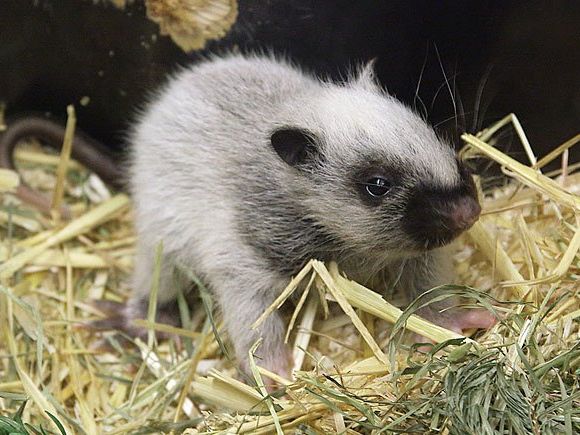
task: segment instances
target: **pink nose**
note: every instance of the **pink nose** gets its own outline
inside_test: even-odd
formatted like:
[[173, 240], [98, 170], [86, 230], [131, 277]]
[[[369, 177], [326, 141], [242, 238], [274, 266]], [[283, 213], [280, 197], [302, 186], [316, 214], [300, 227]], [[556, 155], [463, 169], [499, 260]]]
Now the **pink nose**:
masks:
[[449, 223], [452, 228], [457, 231], [464, 231], [470, 228], [478, 219], [481, 212], [481, 207], [477, 201], [477, 200], [470, 196], [463, 196], [456, 200], [449, 214]]

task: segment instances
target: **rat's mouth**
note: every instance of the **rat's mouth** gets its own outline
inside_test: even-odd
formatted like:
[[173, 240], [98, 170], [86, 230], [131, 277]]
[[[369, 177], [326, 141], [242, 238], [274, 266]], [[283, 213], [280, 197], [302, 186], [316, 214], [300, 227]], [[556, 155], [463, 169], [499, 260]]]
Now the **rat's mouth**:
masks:
[[447, 245], [454, 241], [458, 237], [460, 236], [463, 231], [457, 231], [453, 233], [447, 233], [436, 236], [433, 236], [425, 239], [421, 246], [420, 242], [417, 245], [420, 250], [427, 251], [439, 248]]

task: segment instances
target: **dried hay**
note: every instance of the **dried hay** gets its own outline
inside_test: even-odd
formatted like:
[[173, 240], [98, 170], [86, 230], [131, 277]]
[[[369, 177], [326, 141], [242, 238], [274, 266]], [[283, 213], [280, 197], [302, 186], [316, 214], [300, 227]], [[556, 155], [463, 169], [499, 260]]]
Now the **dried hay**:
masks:
[[[238, 17], [238, 0], [144, 0], [147, 17], [158, 25], [160, 34], [169, 36], [177, 46], [186, 52], [203, 49], [209, 41], [222, 39], [231, 29]], [[121, 10], [133, 2], [133, 0], [103, 0], [103, 3], [110, 3]], [[96, 4], [100, 0], [93, 0]]]
[[[578, 165], [567, 166], [567, 149], [580, 141], [579, 135], [538, 161], [513, 114], [476, 136], [465, 134], [464, 158], [483, 156], [498, 163], [511, 181], [483, 195], [484, 212], [479, 222], [458, 242], [457, 267], [463, 285], [431, 290], [436, 297], [461, 293], [473, 303], [492, 310], [504, 320], [478, 336], [466, 338], [436, 326], [411, 313], [423, 301], [419, 300], [403, 312], [375, 293], [341, 275], [335, 266], [311, 260], [257, 324], [300, 288], [304, 290], [291, 317], [287, 339], [293, 343], [296, 378], [293, 382], [267, 372], [252, 358], [255, 388], [239, 381], [226, 344], [219, 340], [220, 318], [213, 315], [211, 295], [198, 283], [203, 308], [190, 313], [183, 297], [180, 301], [184, 329], [154, 323], [155, 290], [148, 318], [139, 323], [151, 331], [147, 344], [137, 339], [131, 347], [117, 335], [106, 333], [100, 339], [81, 325], [102, 315], [89, 300], [124, 301], [129, 291], [124, 282], [131, 268], [134, 240], [129, 199], [122, 194], [111, 197], [100, 181], [73, 162], [68, 163], [68, 183], [64, 183], [63, 160], [44, 154], [32, 143], [17, 152], [22, 172], [34, 187], [54, 192], [54, 185], [66, 187], [61, 193], [76, 217], [68, 222], [43, 217], [4, 194], [0, 211], [0, 415], [0, 433], [24, 433], [22, 421], [60, 433], [199, 433], [203, 432], [278, 433], [412, 433], [580, 433], [580, 256], [580, 206]], [[527, 167], [492, 147], [496, 131], [513, 124], [531, 163]], [[407, 346], [401, 336], [405, 327], [435, 342], [434, 346]], [[0, 171], [0, 190], [7, 192], [19, 182], [16, 174]], [[174, 341], [157, 342], [153, 330], [180, 335], [179, 345]], [[562, 170], [542, 174], [543, 165], [562, 156]], [[268, 396], [262, 376], [278, 381], [280, 389]], [[60, 177], [53, 176], [56, 165], [61, 165]]]

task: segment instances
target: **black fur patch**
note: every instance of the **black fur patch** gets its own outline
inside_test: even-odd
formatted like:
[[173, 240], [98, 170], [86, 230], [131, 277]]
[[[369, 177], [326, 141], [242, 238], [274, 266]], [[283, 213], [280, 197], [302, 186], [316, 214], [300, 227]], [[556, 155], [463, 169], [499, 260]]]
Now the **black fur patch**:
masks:
[[460, 183], [454, 188], [444, 188], [423, 183], [414, 188], [406, 208], [403, 223], [406, 233], [415, 240], [419, 248], [429, 249], [445, 245], [450, 242], [461, 233], [448, 227], [445, 213], [458, 198], [467, 196], [477, 198], [476, 188], [471, 175], [462, 163], [458, 162], [458, 167], [460, 174]]
[[324, 261], [332, 259], [334, 253], [339, 250], [339, 242], [311, 217], [308, 216], [308, 212], [284, 189], [276, 182], [252, 186], [251, 193], [240, 203], [239, 218], [239, 229], [245, 240], [265, 262], [272, 270], [289, 275], [295, 275], [312, 257]]

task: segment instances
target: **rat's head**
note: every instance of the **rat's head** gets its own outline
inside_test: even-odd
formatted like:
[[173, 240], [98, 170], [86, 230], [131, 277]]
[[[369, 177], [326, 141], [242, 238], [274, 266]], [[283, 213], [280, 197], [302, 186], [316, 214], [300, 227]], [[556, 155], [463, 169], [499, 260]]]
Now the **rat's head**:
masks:
[[473, 180], [450, 146], [440, 140], [425, 122], [395, 99], [378, 91], [372, 83], [362, 81], [341, 87], [330, 85], [324, 88], [317, 97], [306, 100], [290, 112], [284, 124], [277, 126], [271, 134], [272, 147], [285, 164], [291, 166], [292, 192], [312, 219], [338, 242], [341, 249], [385, 257], [405, 256], [445, 245], [471, 226], [478, 218], [480, 209]]

